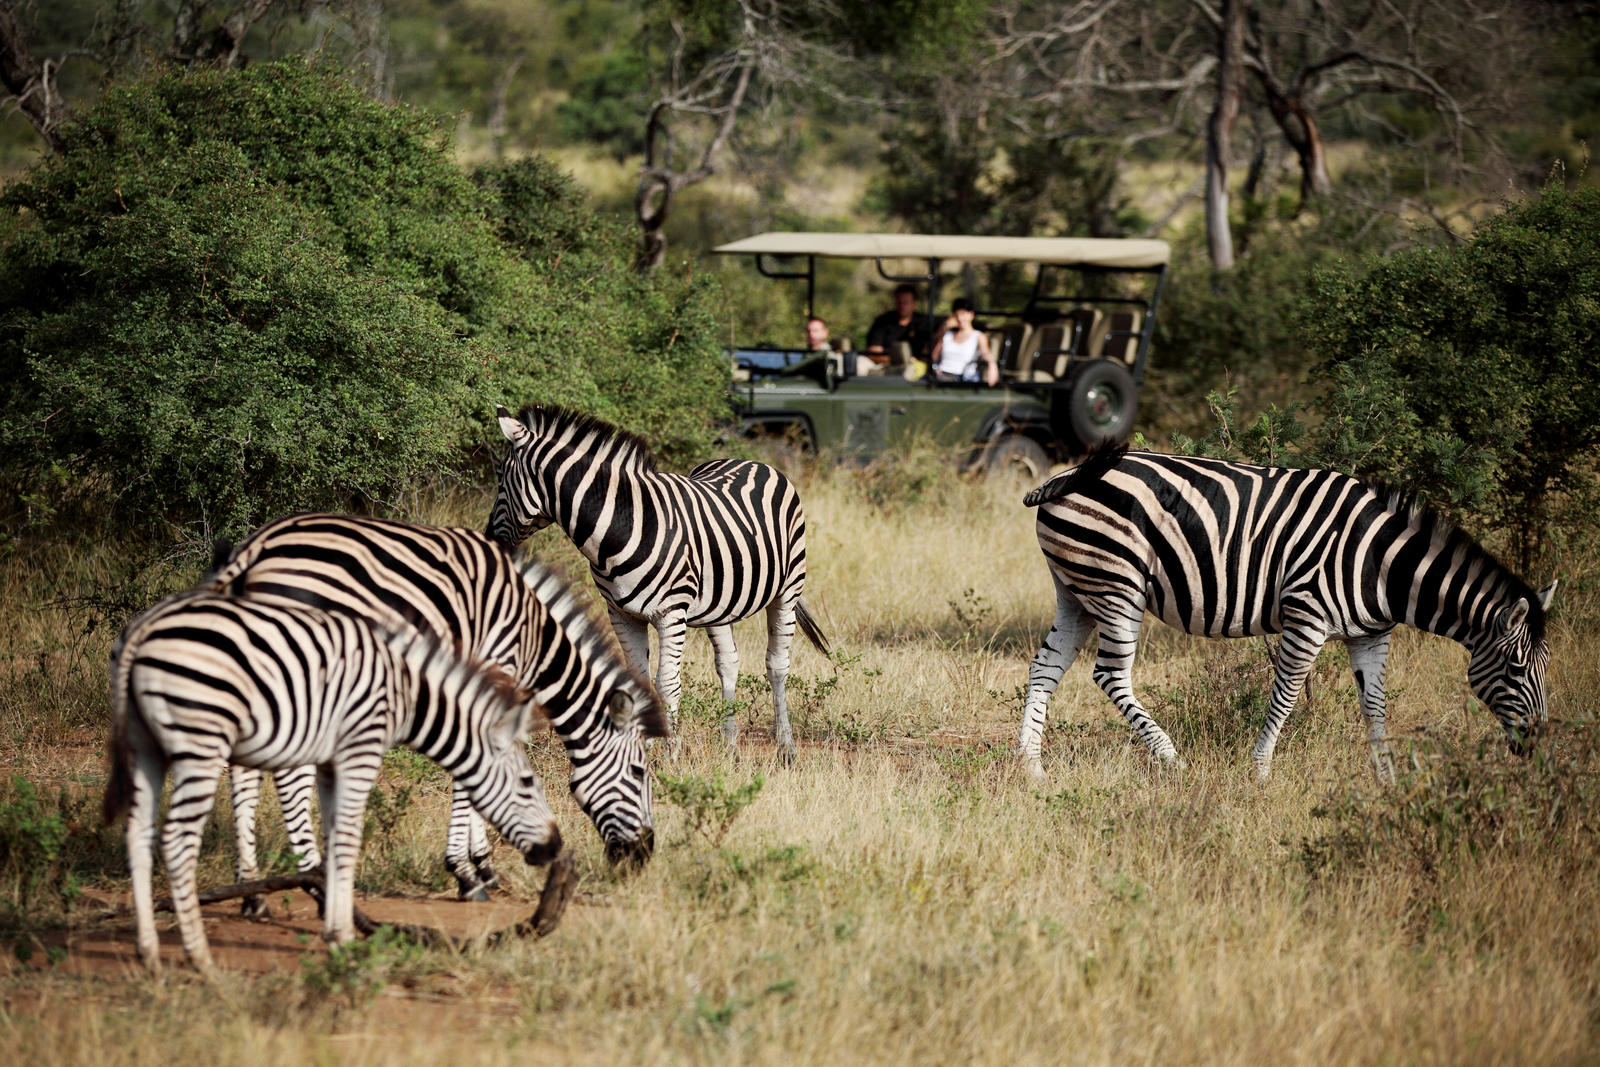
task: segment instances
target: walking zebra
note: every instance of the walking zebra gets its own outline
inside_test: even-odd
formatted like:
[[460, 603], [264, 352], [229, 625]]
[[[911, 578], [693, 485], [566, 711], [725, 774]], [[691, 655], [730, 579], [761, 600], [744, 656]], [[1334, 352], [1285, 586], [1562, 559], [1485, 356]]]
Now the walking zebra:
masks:
[[1096, 451], [1080, 466], [1051, 479], [1025, 497], [1025, 505], [1040, 507], [1036, 531], [1057, 591], [1056, 620], [1030, 667], [1018, 754], [1031, 772], [1041, 774], [1040, 746], [1049, 698], [1095, 627], [1100, 631], [1094, 678], [1156, 757], [1169, 762], [1177, 757], [1171, 738], [1152, 720], [1132, 691], [1131, 667], [1145, 610], [1185, 632], [1217, 637], [1282, 634], [1268, 717], [1253, 752], [1259, 778], [1267, 777], [1278, 736], [1319, 650], [1329, 639], [1346, 641], [1378, 775], [1392, 778], [1385, 741], [1385, 682], [1390, 633], [1400, 622], [1451, 638], [1468, 647], [1470, 687], [1502, 723], [1514, 751], [1523, 752], [1545, 723], [1546, 614], [1555, 586], [1536, 594], [1462, 531], [1393, 491], [1379, 490], [1338, 472], [1267, 467], [1113, 449]]
[[520, 743], [530, 727], [531, 711], [498, 671], [480, 671], [425, 634], [388, 634], [354, 617], [201, 592], [169, 598], [129, 624], [113, 649], [110, 674], [113, 723], [111, 774], [103, 808], [108, 822], [128, 812], [127, 839], [141, 959], [153, 973], [160, 968], [151, 891], [155, 822], [164, 777], [169, 768], [174, 782], [161, 840], [186, 955], [207, 976], [216, 974], [197, 906], [195, 870], [203, 827], [215, 798], [217, 780], [228, 763], [271, 769], [315, 765], [326, 843], [324, 939], [339, 945], [353, 938], [353, 885], [366, 804], [387, 748], [403, 743], [434, 759], [458, 778], [476, 804], [533, 865], [550, 862], [560, 848], [560, 833]]
[[712, 460], [685, 475], [660, 473], [642, 440], [595, 418], [555, 408], [530, 407], [515, 417], [497, 406], [498, 422], [512, 447], [504, 462], [487, 533], [510, 550], [554, 521], [585, 555], [625, 653], [636, 668], [649, 672], [648, 624], [660, 635], [657, 685], [676, 731], [681, 688], [680, 667], [687, 626], [708, 629], [727, 713], [722, 730], [729, 746], [737, 743], [738, 721], [732, 709], [739, 665], [731, 625], [765, 607], [768, 621], [767, 670], [775, 708], [774, 735], [782, 761], [793, 762], [794, 750], [784, 691], [795, 620], [812, 644], [827, 656], [827, 641], [801, 597], [805, 576], [804, 516], [795, 486], [773, 467], [748, 461]]
[[[666, 734], [665, 718], [650, 684], [631, 670], [564, 580], [538, 562], [519, 567], [506, 550], [477, 531], [410, 524], [374, 518], [312, 513], [278, 520], [253, 533], [208, 578], [210, 588], [277, 602], [300, 602], [372, 619], [393, 630], [414, 626], [445, 640], [476, 660], [504, 669], [526, 698], [544, 708], [572, 763], [571, 792], [598, 829], [612, 862], [646, 860], [653, 844], [650, 782], [643, 739]], [[445, 864], [458, 881], [462, 899], [485, 900], [497, 880], [483, 823], [459, 782], [453, 792]], [[311, 768], [298, 768], [275, 775], [291, 843], [304, 870], [319, 864], [309, 812]], [[255, 877], [255, 814], [261, 772], [240, 766], [234, 770], [234, 800], [240, 881]], [[262, 901], [246, 901], [246, 913], [262, 909]]]

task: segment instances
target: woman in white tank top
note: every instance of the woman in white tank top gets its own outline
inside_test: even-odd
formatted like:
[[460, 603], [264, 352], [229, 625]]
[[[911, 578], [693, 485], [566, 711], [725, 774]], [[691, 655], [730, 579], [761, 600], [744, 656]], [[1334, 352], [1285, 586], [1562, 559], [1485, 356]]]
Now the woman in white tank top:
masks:
[[998, 384], [998, 369], [993, 360], [985, 335], [973, 328], [975, 310], [971, 299], [961, 298], [953, 302], [951, 319], [946, 330], [934, 346], [931, 358], [937, 381], [980, 381], [979, 362], [983, 364], [982, 379], [989, 387]]

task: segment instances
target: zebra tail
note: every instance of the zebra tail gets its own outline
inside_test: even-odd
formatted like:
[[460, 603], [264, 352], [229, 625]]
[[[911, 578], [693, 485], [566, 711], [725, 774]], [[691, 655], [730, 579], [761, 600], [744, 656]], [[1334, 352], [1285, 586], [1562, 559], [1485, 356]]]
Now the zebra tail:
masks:
[[109, 749], [109, 778], [103, 801], [102, 811], [106, 825], [114, 823], [129, 811], [132, 805], [134, 793], [132, 767], [133, 753], [128, 734], [129, 695], [131, 687], [132, 656], [128, 655], [124, 641], [119, 640], [113, 652], [111, 675], [112, 733]]
[[827, 639], [802, 597], [798, 602], [796, 612], [797, 620], [801, 630], [814, 647], [824, 655], [831, 658], [831, 651], [827, 643]]
[[1122, 460], [1128, 450], [1126, 443], [1102, 445], [1090, 452], [1078, 466], [1053, 477], [1027, 494], [1022, 501], [1026, 507], [1035, 507], [1058, 500], [1098, 481]]

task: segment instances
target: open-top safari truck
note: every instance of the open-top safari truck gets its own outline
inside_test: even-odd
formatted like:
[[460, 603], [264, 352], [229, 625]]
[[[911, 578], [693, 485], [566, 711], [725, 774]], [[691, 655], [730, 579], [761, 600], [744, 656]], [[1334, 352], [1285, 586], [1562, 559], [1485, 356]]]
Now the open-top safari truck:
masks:
[[[720, 245], [716, 253], [754, 256], [758, 270], [766, 277], [806, 282], [808, 313], [814, 313], [817, 258], [873, 259], [885, 281], [922, 285], [935, 338], [940, 322], [942, 268], [950, 263], [1011, 262], [1036, 266], [1031, 293], [1021, 307], [978, 307], [976, 326], [985, 332], [1002, 379], [997, 387], [916, 376], [929, 352], [892, 351], [888, 368], [873, 367], [864, 355], [851, 351], [822, 354], [796, 349], [735, 347], [735, 402], [743, 435], [780, 437], [863, 460], [894, 451], [919, 435], [950, 446], [968, 446], [967, 465], [984, 470], [1015, 466], [1034, 478], [1105, 440], [1123, 440], [1132, 432], [1170, 250], [1166, 241], [1142, 239], [1028, 238], [929, 235], [771, 232]], [[891, 273], [884, 264], [922, 263], [922, 273]]]

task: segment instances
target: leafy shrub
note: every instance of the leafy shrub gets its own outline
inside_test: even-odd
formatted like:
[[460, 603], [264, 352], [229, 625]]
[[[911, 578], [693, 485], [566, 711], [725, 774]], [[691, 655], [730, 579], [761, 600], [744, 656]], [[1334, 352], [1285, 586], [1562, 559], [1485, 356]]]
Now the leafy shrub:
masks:
[[688, 775], [676, 777], [662, 775], [657, 778], [656, 790], [666, 800], [683, 810], [687, 819], [690, 838], [699, 837], [713, 848], [720, 848], [737, 816], [756, 799], [764, 784], [764, 777], [758, 774], [742, 785], [730, 787], [718, 773], [710, 777]]
[[[232, 71], [164, 72], [108, 93], [62, 134], [66, 147], [0, 196], [0, 487], [10, 508], [46, 518], [68, 500], [150, 531], [190, 524], [230, 536], [285, 510], [387, 501], [420, 474], [459, 463], [462, 448], [485, 440], [491, 403], [559, 402], [599, 412], [684, 455], [707, 447], [727, 376], [716, 345], [716, 302], [707, 282], [669, 274], [638, 281], [570, 184], [542, 160], [524, 166], [525, 181], [471, 180], [451, 161], [438, 123], [411, 110], [382, 106], [330, 73], [286, 62]], [[582, 255], [562, 255], [577, 234], [599, 234]], [[561, 216], [552, 233], [537, 228]]]
[[1515, 529], [1525, 569], [1555, 517], [1592, 524], [1592, 507], [1578, 507], [1560, 516], [1556, 505], [1567, 495], [1592, 503], [1596, 449], [1600, 444], [1600, 366], [1593, 358], [1600, 332], [1600, 189], [1568, 191], [1552, 181], [1536, 197], [1509, 205], [1462, 244], [1445, 248], [1419, 248], [1318, 274], [1305, 315], [1306, 340], [1322, 358], [1320, 373], [1328, 388], [1318, 405], [1325, 418], [1313, 443], [1321, 462], [1355, 473], [1390, 478], [1400, 471], [1406, 482], [1443, 510]]
[[1332, 791], [1312, 813], [1327, 824], [1326, 832], [1300, 841], [1300, 861], [1314, 876], [1359, 871], [1376, 866], [1395, 866], [1434, 885], [1464, 863], [1492, 856], [1542, 855], [1569, 857], [1574, 863], [1593, 858], [1600, 836], [1600, 731], [1591, 717], [1554, 725], [1531, 759], [1521, 760], [1506, 754], [1499, 737], [1466, 746], [1428, 738], [1412, 742], [1394, 788], [1353, 787]]
[[22, 929], [59, 914], [78, 898], [84, 878], [124, 870], [118, 833], [103, 826], [96, 798], [78, 797], [61, 788], [54, 797], [42, 792], [27, 778], [12, 776], [0, 789], [0, 927]]

